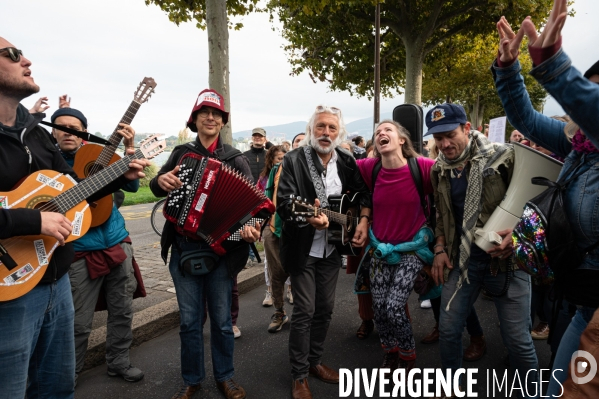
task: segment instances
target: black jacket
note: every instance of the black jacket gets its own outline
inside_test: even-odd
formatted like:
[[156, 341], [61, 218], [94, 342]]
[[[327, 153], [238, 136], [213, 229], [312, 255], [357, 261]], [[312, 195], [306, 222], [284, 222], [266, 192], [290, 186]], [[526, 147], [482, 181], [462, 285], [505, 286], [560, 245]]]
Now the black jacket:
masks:
[[263, 148], [259, 148], [251, 147], [250, 149], [242, 154], [248, 159], [251, 172], [253, 178], [254, 184], [257, 184], [260, 174], [264, 168], [265, 164], [265, 157], [267, 150]]
[[[17, 120], [14, 127], [8, 127], [0, 124], [0, 191], [9, 192], [16, 188], [23, 179], [35, 171], [48, 169], [60, 172], [79, 180], [55, 146], [50, 134], [37, 124], [46, 116], [42, 113], [30, 115], [25, 106], [19, 105], [17, 112]], [[17, 209], [0, 209], [0, 238], [4, 239], [17, 236], [30, 235], [39, 235], [41, 231], [41, 215], [38, 209], [15, 208]], [[74, 253], [71, 243], [57, 247], [39, 284], [50, 283], [57, 280], [67, 273], [74, 257]], [[89, 199], [93, 201], [113, 192], [121, 186], [126, 179], [122, 178]]]
[[[295, 220], [291, 220], [290, 201], [290, 195], [300, 196], [312, 204], [317, 197], [308, 167], [303, 148], [299, 147], [285, 155], [278, 187], [277, 200], [277, 212], [284, 222], [281, 235], [280, 250], [281, 263], [288, 274], [297, 275], [302, 272], [307, 263], [315, 232], [315, 228], [305, 223], [298, 224]], [[370, 193], [362, 178], [354, 158], [347, 152], [337, 148], [337, 169], [342, 185], [342, 193], [361, 193], [360, 206], [370, 208], [372, 204]], [[322, 164], [314, 158], [315, 165], [320, 176], [324, 170]], [[313, 157], [317, 156], [313, 150]]]
[[[242, 240], [238, 242], [232, 241], [225, 241], [222, 245], [226, 251], [225, 258], [229, 273], [234, 278], [244, 267], [249, 256], [250, 246], [246, 241]], [[150, 181], [150, 189], [156, 197], [165, 197], [168, 193], [160, 188], [157, 182], [158, 177], [174, 169], [179, 163], [179, 161], [184, 154], [194, 151], [186, 145], [176, 146], [168, 160], [162, 167], [156, 176]], [[169, 248], [173, 245], [175, 239], [178, 234], [173, 223], [166, 220], [161, 238], [161, 255], [165, 263], [167, 262]], [[193, 143], [196, 149], [195, 152], [208, 157], [221, 158], [229, 151], [234, 150], [231, 146], [223, 144], [219, 135], [217, 147], [213, 156], [210, 154], [197, 138]], [[239, 155], [229, 160], [227, 164], [251, 180], [251, 172], [246, 158], [238, 151]]]

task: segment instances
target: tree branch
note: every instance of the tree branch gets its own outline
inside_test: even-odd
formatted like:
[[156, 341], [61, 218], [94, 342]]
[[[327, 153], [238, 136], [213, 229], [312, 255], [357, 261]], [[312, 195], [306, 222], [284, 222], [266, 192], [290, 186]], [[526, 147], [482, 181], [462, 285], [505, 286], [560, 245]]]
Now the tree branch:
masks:
[[425, 56], [435, 48], [441, 42], [449, 37], [454, 35], [458, 33], [473, 23], [474, 19], [471, 15], [468, 19], [456, 25], [452, 26], [452, 28], [448, 30], [444, 33], [433, 39], [425, 45], [424, 50], [424, 54]]

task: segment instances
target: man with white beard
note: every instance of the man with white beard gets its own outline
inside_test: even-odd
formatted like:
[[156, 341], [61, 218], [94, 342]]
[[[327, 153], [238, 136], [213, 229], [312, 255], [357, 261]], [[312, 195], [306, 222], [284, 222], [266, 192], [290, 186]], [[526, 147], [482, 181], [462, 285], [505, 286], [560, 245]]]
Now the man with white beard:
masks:
[[[341, 261], [341, 257], [334, 246], [327, 243], [326, 236], [329, 221], [326, 215], [308, 218], [304, 223], [291, 216], [291, 195], [300, 197], [326, 209], [329, 196], [344, 193], [360, 193], [360, 204], [364, 212], [370, 214], [371, 198], [369, 191], [362, 178], [353, 156], [337, 148], [347, 135], [341, 112], [337, 107], [317, 106], [306, 128], [305, 142], [311, 143], [293, 150], [284, 157], [277, 195], [277, 211], [284, 222], [281, 235], [280, 254], [282, 266], [290, 276], [294, 292], [294, 305], [289, 338], [289, 352], [292, 371], [292, 399], [312, 399], [307, 379], [309, 374], [327, 383], [339, 383], [339, 373], [321, 363], [327, 331], [332, 317], [336, 287]], [[360, 223], [369, 224], [369, 215], [359, 218]]]

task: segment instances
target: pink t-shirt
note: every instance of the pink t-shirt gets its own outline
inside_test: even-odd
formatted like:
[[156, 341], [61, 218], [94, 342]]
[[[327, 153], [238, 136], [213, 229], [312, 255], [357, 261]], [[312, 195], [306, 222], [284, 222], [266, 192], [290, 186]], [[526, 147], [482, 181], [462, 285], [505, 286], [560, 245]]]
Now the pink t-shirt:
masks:
[[[420, 201], [419, 195], [408, 165], [395, 169], [387, 169], [382, 167], [378, 175], [373, 196], [373, 209], [372, 226], [374, 234], [381, 242], [388, 243], [395, 245], [404, 242], [411, 241], [420, 228], [425, 224], [426, 220]], [[430, 172], [435, 160], [419, 156], [417, 160], [421, 170], [425, 196], [433, 192], [430, 176]], [[368, 187], [372, 189], [372, 172], [375, 164], [381, 160], [377, 158], [367, 158], [356, 161], [362, 176]]]

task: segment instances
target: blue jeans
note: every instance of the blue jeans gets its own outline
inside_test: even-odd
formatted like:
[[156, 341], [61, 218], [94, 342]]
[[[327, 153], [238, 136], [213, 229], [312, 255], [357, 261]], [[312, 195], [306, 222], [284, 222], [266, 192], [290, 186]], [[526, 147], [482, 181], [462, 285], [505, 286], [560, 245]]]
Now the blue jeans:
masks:
[[[552, 397], [552, 395], [557, 396], [561, 394], [562, 390], [561, 384], [566, 380], [571, 359], [573, 353], [578, 350], [580, 343], [580, 338], [583, 332], [592, 318], [596, 309], [585, 307], [581, 307], [577, 311], [562, 338], [554, 361], [552, 372], [553, 378], [550, 379], [547, 391], [546, 396]], [[560, 384], [556, 382], [557, 378]], [[561, 368], [561, 371], [556, 370]]]
[[[475, 261], [471, 260], [468, 269], [469, 284], [465, 281], [451, 302], [449, 311], [447, 305], [450, 299], [454, 294], [459, 275], [458, 265], [449, 273], [448, 281], [443, 285], [439, 331], [440, 335], [440, 349], [443, 369], [450, 368], [453, 372], [462, 367], [463, 350], [462, 345], [462, 335], [464, 324], [478, 295], [483, 284], [492, 292], [499, 292], [504, 286], [507, 273], [499, 272], [496, 277], [491, 275], [489, 262], [483, 261]], [[508, 350], [511, 364], [523, 377], [530, 369], [538, 370], [538, 362], [536, 353], [530, 333], [530, 278], [525, 272], [518, 270], [513, 273], [507, 293], [500, 297], [493, 298], [500, 322], [500, 330], [504, 344]], [[528, 379], [538, 383], [538, 372], [536, 377]], [[535, 392], [532, 385], [528, 392]]]
[[[180, 312], [181, 368], [183, 380], [186, 385], [199, 385], [205, 378], [203, 333], [204, 297], [206, 301], [210, 318], [211, 348], [214, 378], [218, 382], [226, 381], [234, 376], [233, 360], [234, 344], [234, 336], [232, 328], [231, 309], [233, 280], [229, 275], [224, 257], [220, 257], [220, 261], [217, 267], [209, 273], [201, 276], [193, 276], [182, 272], [179, 268], [179, 253], [175, 247], [172, 247], [169, 268], [175, 286]], [[182, 251], [196, 249], [202, 246], [207, 247], [207, 244], [179, 241], [179, 245]]]
[[68, 275], [64, 275], [55, 283], [38, 285], [25, 295], [10, 301], [0, 303], [0, 398], [5, 399], [24, 398], [26, 393], [28, 399], [47, 398], [56, 399], [61, 398], [74, 398], [75, 356], [74, 333], [74, 310], [69, 279]]

